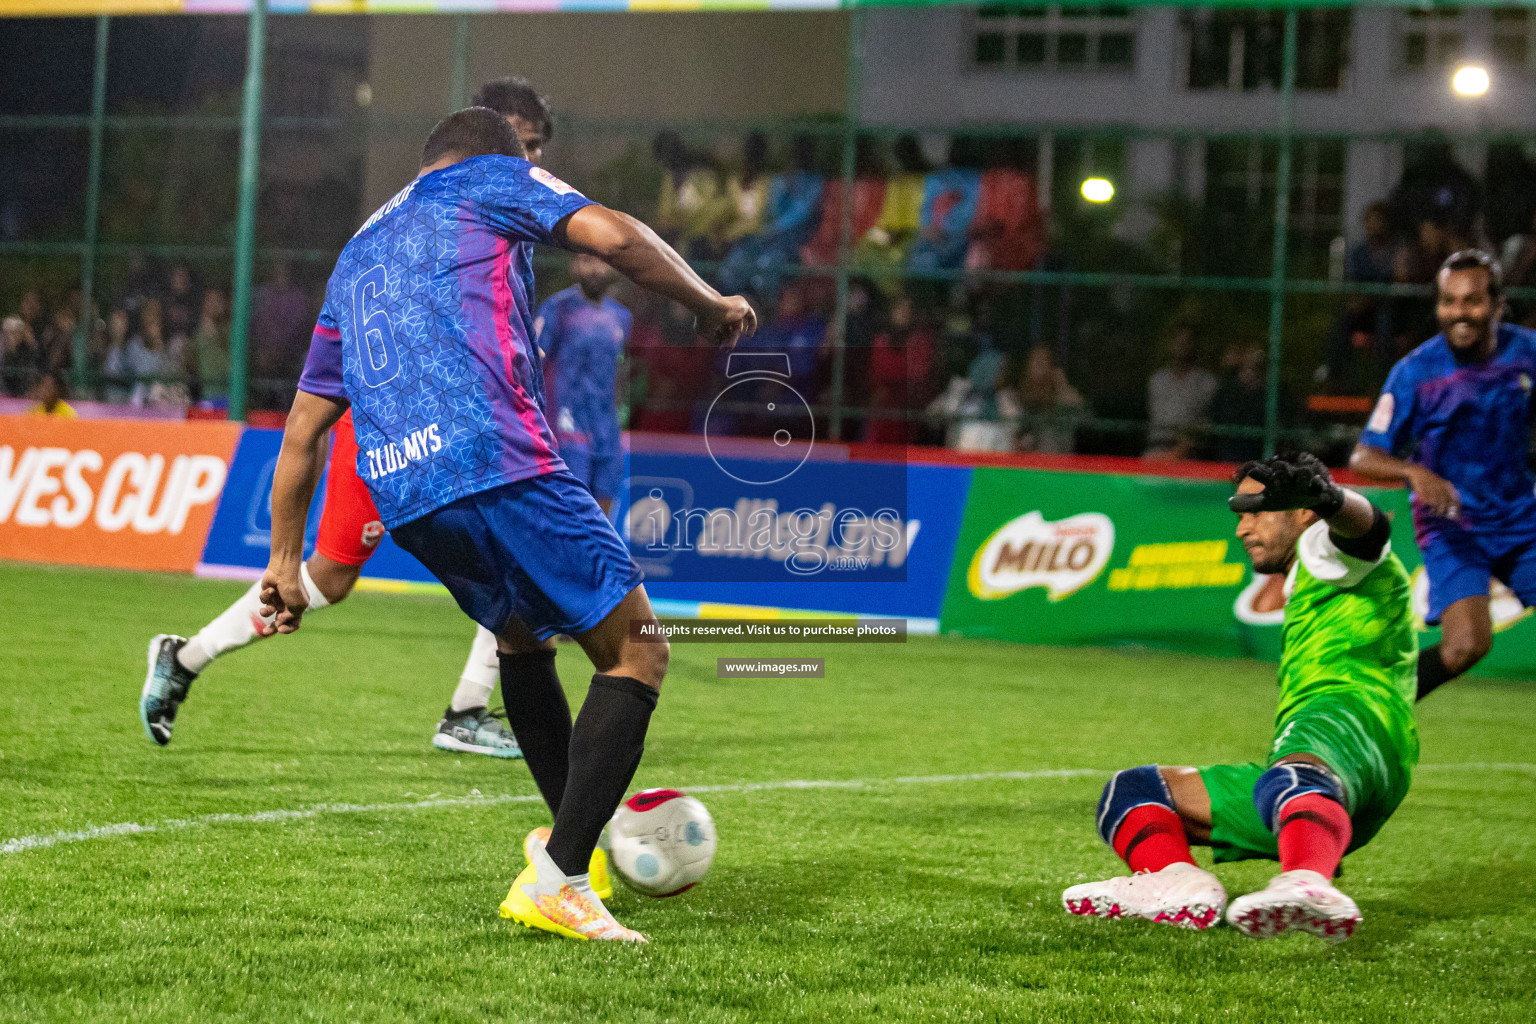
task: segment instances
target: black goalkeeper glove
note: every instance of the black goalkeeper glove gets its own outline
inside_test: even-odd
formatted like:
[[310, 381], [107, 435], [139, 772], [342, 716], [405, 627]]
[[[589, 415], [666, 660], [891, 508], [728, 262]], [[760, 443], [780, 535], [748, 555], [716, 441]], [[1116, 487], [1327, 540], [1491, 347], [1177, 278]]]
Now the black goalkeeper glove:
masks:
[[1328, 470], [1320, 460], [1308, 453], [1301, 453], [1288, 458], [1277, 456], [1251, 463], [1245, 469], [1244, 475], [1264, 485], [1263, 492], [1233, 494], [1229, 499], [1229, 507], [1236, 513], [1309, 509], [1325, 519], [1335, 515], [1345, 504], [1345, 492], [1333, 480]]

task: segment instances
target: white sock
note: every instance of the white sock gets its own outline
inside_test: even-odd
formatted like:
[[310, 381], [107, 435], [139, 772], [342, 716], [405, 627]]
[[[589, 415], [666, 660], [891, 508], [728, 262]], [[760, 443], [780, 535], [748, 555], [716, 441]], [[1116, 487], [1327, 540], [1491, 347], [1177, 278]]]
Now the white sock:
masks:
[[[232, 650], [239, 649], [261, 638], [260, 585], [258, 580], [239, 599], [190, 639], [177, 654], [177, 659], [185, 669], [198, 674], [213, 660]], [[301, 578], [309, 598], [311, 611], [329, 606], [329, 602], [315, 584], [305, 565], [301, 565]]]
[[532, 861], [536, 868], [537, 882], [528, 889], [530, 895], [536, 897], [540, 895], [557, 896], [562, 883], [569, 886], [606, 912], [606, 908], [591, 886], [589, 872], [568, 876], [564, 875], [549, 857], [543, 845], [538, 845], [534, 851]]
[[488, 706], [492, 691], [499, 681], [500, 669], [495, 635], [481, 625], [477, 631], [459, 683], [451, 699], [451, 711], [460, 712], [473, 708]]

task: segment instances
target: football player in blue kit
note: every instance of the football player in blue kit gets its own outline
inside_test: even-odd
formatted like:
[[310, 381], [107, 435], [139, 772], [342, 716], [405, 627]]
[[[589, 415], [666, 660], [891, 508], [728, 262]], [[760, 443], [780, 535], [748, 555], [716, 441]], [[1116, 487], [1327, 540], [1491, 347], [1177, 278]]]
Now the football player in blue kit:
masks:
[[1527, 607], [1536, 606], [1536, 482], [1528, 462], [1535, 405], [1531, 395], [1536, 372], [1536, 331], [1501, 323], [1502, 287], [1500, 264], [1486, 252], [1469, 248], [1449, 256], [1437, 274], [1437, 316], [1443, 331], [1397, 362], [1349, 464], [1361, 476], [1406, 484], [1412, 491], [1413, 522], [1429, 583], [1428, 623], [1442, 626], [1441, 642], [1421, 650], [1418, 668], [1418, 699], [1472, 667], [1492, 649], [1489, 588], [1491, 577], [1503, 581]]
[[616, 277], [610, 267], [592, 255], [576, 254], [569, 267], [575, 284], [553, 295], [540, 306], [534, 322], [536, 344], [546, 361], [546, 408], [553, 413], [561, 455], [572, 474], [589, 488], [606, 515], [610, 515], [625, 472], [616, 394], [618, 365], [632, 325], [631, 312], [607, 294]]
[[[512, 885], [500, 912], [524, 925], [579, 939], [645, 941], [615, 920], [592, 887], [587, 869], [599, 837], [634, 775], [668, 661], [667, 643], [638, 639], [630, 627], [657, 623], [629, 551], [587, 489], [568, 471], [544, 412], [541, 355], [533, 342], [531, 243], [550, 244], [601, 258], [634, 282], [692, 310], [700, 333], [727, 346], [756, 328], [755, 314], [744, 298], [721, 296], [643, 223], [594, 203], [529, 160], [508, 121], [488, 108], [457, 111], [436, 126], [426, 142], [419, 176], [364, 223], [337, 260], [284, 436], [272, 492], [272, 553], [261, 584], [262, 611], [282, 634], [298, 630], [308, 599], [300, 574], [306, 513], [325, 460], [329, 430], [350, 406], [358, 445], [357, 468], [394, 540], [438, 577], [468, 615], [497, 635], [508, 721], [554, 820], [547, 838], [523, 843], [529, 864]], [[597, 670], [574, 726], [547, 644], [561, 632], [575, 637]], [[529, 672], [528, 657], [546, 658], [547, 672]]]

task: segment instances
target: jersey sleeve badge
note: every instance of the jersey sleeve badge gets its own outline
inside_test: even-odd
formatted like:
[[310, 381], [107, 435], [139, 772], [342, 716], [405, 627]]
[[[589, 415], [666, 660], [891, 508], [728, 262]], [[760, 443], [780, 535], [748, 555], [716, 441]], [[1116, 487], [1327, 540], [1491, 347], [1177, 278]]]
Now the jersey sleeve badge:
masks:
[[543, 168], [536, 166], [531, 166], [529, 172], [530, 176], [535, 180], [560, 195], [576, 194], [577, 190]]

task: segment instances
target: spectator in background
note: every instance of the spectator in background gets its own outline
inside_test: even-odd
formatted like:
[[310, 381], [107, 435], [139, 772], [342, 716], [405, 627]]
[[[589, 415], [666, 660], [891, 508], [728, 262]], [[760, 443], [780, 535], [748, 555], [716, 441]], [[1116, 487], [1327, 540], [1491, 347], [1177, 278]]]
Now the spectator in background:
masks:
[[753, 132], [746, 137], [743, 144], [743, 157], [740, 172], [729, 175], [725, 183], [722, 216], [716, 230], [716, 240], [719, 250], [723, 252], [746, 236], [754, 234], [760, 229], [767, 206], [769, 178], [765, 170], [768, 152], [766, 136], [759, 132]]
[[902, 296], [891, 306], [888, 328], [874, 337], [870, 348], [868, 372], [870, 417], [864, 440], [874, 443], [905, 444], [913, 441], [913, 432], [906, 413], [925, 406], [929, 379], [933, 371], [935, 342], [933, 331], [920, 321], [911, 298]]
[[968, 366], [966, 374], [952, 379], [947, 389], [928, 406], [929, 415], [947, 418], [946, 446], [960, 451], [1011, 451], [1013, 446], [1013, 425], [1003, 422], [999, 392], [1005, 385], [1006, 358], [996, 347], [991, 332], [977, 332], [974, 336], [978, 350]]
[[818, 151], [816, 140], [813, 136], [798, 136], [792, 141], [790, 169], [770, 180], [763, 226], [759, 233], [745, 237], [728, 254], [719, 271], [719, 287], [727, 292], [748, 291], [760, 296], [777, 292], [781, 265], [795, 263], [801, 248], [814, 232], [824, 178], [817, 165]]
[[635, 319], [627, 356], [638, 365], [631, 375], [643, 376], [646, 383], [646, 395], [635, 399], [640, 408], [633, 418], [633, 430], [664, 433], [685, 433], [689, 431], [698, 399], [710, 382], [708, 370], [713, 354], [697, 345], [693, 314], [682, 304], [642, 291], [634, 300]]
[[191, 337], [195, 329], [198, 315], [198, 301], [195, 282], [191, 270], [184, 264], [179, 263], [171, 267], [162, 301], [164, 328], [168, 337]]
[[73, 345], [78, 323], [75, 308], [67, 304], [55, 310], [52, 319], [39, 338], [39, 366], [42, 373], [57, 372], [68, 373], [73, 363]]
[[[915, 136], [909, 134], [898, 137], [892, 149], [897, 172], [886, 182], [881, 210], [875, 225], [856, 239], [856, 258], [861, 265], [876, 268], [895, 268], [905, 264], [911, 246], [921, 226], [924, 189], [930, 167]], [[892, 294], [901, 290], [900, 278], [893, 276], [885, 279]]]
[[31, 393], [36, 403], [27, 410], [27, 415], [42, 415], [73, 419], [78, 417], [77, 411], [64, 400], [65, 389], [59, 373], [50, 371], [44, 373]]
[[1000, 408], [1004, 417], [1018, 423], [1017, 451], [1047, 454], [1070, 454], [1074, 451], [1076, 430], [1085, 413], [1085, 403], [1081, 394], [1069, 383], [1063, 370], [1055, 364], [1051, 349], [1037, 345], [1029, 351], [1024, 367], [1013, 387], [999, 393]]
[[120, 281], [117, 293], [113, 303], [114, 307], [123, 309], [132, 315], [137, 314], [146, 300], [157, 296], [158, 290], [155, 274], [144, 251], [136, 250], [130, 253], [124, 275]]
[[1152, 374], [1147, 387], [1148, 409], [1148, 442], [1144, 457], [1151, 459], [1184, 459], [1193, 456], [1200, 432], [1207, 420], [1211, 402], [1218, 385], [1215, 377], [1198, 365], [1196, 340], [1193, 328], [1182, 326], [1175, 330], [1168, 343], [1169, 363]]
[[[1377, 373], [1368, 388], [1376, 388], [1393, 361], [1391, 318], [1391, 302], [1383, 296], [1353, 295], [1347, 297], [1330, 333], [1328, 357], [1320, 375], [1330, 388], [1341, 391], [1350, 388], [1349, 367], [1353, 351], [1367, 350], [1371, 353]], [[1348, 248], [1344, 262], [1344, 280], [1352, 282], [1387, 284], [1393, 282], [1396, 251], [1392, 239], [1390, 209], [1386, 202], [1377, 202], [1368, 206], [1362, 214], [1363, 237]]]
[[[1211, 420], [1217, 427], [1262, 428], [1265, 424], [1267, 409], [1267, 352], [1263, 346], [1252, 343], [1234, 343], [1223, 356], [1223, 375], [1211, 401]], [[1222, 462], [1244, 462], [1262, 457], [1263, 451], [1262, 437], [1255, 434], [1250, 436], [1217, 435], [1213, 448], [1213, 457]], [[1289, 419], [1290, 405], [1289, 397], [1281, 390], [1280, 409], [1282, 423]]]
[[[1471, 246], [1470, 238], [1448, 221], [1427, 216], [1416, 223], [1413, 237], [1397, 251], [1394, 262], [1394, 279], [1397, 283], [1426, 285], [1434, 282], [1440, 266], [1453, 253]], [[1423, 339], [1439, 332], [1434, 298], [1404, 297], [1393, 301], [1392, 322], [1396, 333], [1390, 361], [1395, 361]]]
[[255, 289], [252, 301], [250, 363], [252, 375], [266, 382], [261, 390], [266, 401], [281, 405], [289, 390], [289, 383], [297, 380], [307, 351], [314, 324], [308, 296], [293, 280], [291, 266], [285, 260], [274, 263], [271, 280]]
[[230, 370], [229, 339], [229, 310], [223, 292], [209, 287], [204, 293], [200, 315], [192, 339], [189, 361], [195, 385], [195, 395], [200, 402], [216, 406], [227, 405]]
[[738, 348], [768, 349], [789, 354], [792, 384], [809, 401], [814, 401], [817, 371], [828, 340], [828, 321], [810, 302], [805, 281], [796, 281], [782, 287], [772, 316], [753, 336], [738, 343]]
[[657, 135], [653, 144], [653, 154], [664, 169], [656, 217], [657, 231], [686, 255], [694, 258], [707, 257], [714, 254], [699, 251], [699, 246], [714, 234], [716, 224], [722, 219], [722, 198], [718, 173], [709, 157], [689, 150], [678, 133], [667, 129]]
[[185, 346], [183, 339], [170, 340], [165, 334], [162, 307], [159, 299], [152, 298], [145, 301], [140, 312], [139, 333], [129, 340], [125, 353], [125, 366], [131, 387], [130, 402], [133, 406], [166, 409], [185, 408], [189, 403], [185, 382]]
[[127, 351], [133, 325], [130, 312], [120, 307], [110, 311], [107, 322], [106, 343], [101, 359], [103, 382], [103, 399], [110, 404], [126, 404], [131, 397], [132, 383], [127, 364]]
[[[1536, 287], [1536, 215], [1534, 215], [1527, 233], [1511, 235], [1505, 244], [1501, 261], [1504, 268], [1504, 289]], [[1536, 325], [1536, 303], [1523, 300], [1506, 300], [1509, 307], [1508, 319], [1526, 326]]]
[[3, 346], [0, 350], [0, 372], [3, 376], [5, 395], [22, 396], [29, 392], [36, 382], [41, 369], [41, 348], [28, 322], [19, 314], [6, 317], [0, 325], [0, 333], [3, 337]]
[[768, 208], [768, 139], [760, 132], [752, 132], [742, 142], [742, 167], [727, 175], [720, 205], [720, 215], [714, 226], [713, 243], [717, 253], [730, 252], [731, 246], [762, 228], [764, 214]]
[[20, 298], [16, 315], [25, 322], [34, 340], [41, 338], [47, 323], [46, 311], [41, 294], [37, 289], [28, 289]]
[[1433, 221], [1458, 235], [1470, 237], [1482, 203], [1482, 190], [1476, 179], [1456, 162], [1450, 144], [1441, 142], [1422, 147], [1416, 159], [1404, 169], [1402, 177], [1389, 202], [1397, 225], [1417, 225], [1425, 221]]

